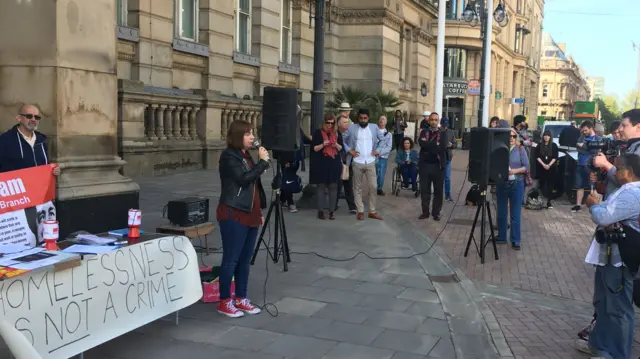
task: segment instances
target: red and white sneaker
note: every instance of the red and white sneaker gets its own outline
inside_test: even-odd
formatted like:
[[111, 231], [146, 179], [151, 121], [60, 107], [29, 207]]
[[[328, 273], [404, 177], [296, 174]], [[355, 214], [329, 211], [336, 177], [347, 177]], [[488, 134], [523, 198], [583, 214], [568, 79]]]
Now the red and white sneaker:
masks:
[[244, 316], [244, 312], [240, 310], [234, 305], [234, 301], [230, 298], [229, 298], [222, 301], [218, 304], [218, 311], [219, 313], [231, 318], [236, 318]]
[[260, 308], [252, 304], [251, 303], [247, 298], [236, 298], [234, 302], [235, 308], [236, 308], [248, 314], [258, 314], [262, 311], [261, 310]]

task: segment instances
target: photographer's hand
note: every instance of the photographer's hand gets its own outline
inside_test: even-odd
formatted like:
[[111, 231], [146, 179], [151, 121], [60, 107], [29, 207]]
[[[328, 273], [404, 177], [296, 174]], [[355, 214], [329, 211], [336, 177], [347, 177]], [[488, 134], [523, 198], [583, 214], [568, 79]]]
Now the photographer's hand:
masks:
[[613, 166], [608, 160], [606, 156], [601, 152], [594, 156], [593, 161], [593, 165], [596, 167], [601, 169], [605, 171], [609, 171]]
[[601, 196], [594, 191], [592, 191], [586, 199], [586, 203], [587, 207], [591, 207], [592, 206], [600, 203], [601, 201]]

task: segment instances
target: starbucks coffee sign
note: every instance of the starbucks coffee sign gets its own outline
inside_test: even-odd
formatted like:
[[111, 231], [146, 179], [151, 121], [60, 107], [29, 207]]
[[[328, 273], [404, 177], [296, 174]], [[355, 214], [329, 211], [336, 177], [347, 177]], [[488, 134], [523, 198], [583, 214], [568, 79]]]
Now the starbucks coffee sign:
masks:
[[463, 97], [467, 95], [468, 87], [468, 81], [465, 79], [454, 79], [448, 78], [450, 79], [444, 78], [443, 93], [444, 96], [459, 97]]

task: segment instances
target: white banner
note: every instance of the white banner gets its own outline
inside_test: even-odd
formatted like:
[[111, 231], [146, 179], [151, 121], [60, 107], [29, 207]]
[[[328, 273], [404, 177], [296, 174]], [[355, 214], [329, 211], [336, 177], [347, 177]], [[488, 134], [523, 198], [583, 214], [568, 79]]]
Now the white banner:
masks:
[[196, 252], [187, 237], [172, 236], [140, 243], [97, 256], [86, 256], [80, 266], [60, 271], [38, 271], [0, 282], [0, 308], [3, 318], [23, 334], [43, 358], [66, 359], [192, 304], [202, 297], [202, 289]]

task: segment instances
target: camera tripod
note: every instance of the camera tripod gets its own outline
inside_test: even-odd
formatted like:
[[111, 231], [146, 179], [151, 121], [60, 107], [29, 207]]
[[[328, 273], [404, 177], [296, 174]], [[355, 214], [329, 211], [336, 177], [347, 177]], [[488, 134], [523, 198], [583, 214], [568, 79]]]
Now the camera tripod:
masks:
[[[486, 199], [487, 185], [480, 186], [481, 190], [481, 195], [477, 210], [474, 219], [469, 237], [464, 254], [467, 258], [472, 240], [483, 265], [485, 261], [486, 247], [491, 241], [493, 245], [495, 261], [499, 259], [493, 222], [491, 214], [490, 204]], [[478, 244], [474, 234], [479, 217], [481, 217], [480, 222], [480, 243]], [[486, 236], [486, 223], [488, 218], [488, 225], [489, 223], [490, 235], [488, 239]]]
[[[278, 263], [280, 252], [284, 258], [283, 263], [284, 272], [288, 272], [288, 262], [291, 262], [288, 240], [285, 221], [281, 204], [281, 194], [282, 176], [280, 163], [278, 162], [276, 171], [276, 175], [272, 183], [272, 188], [275, 192], [275, 199], [272, 200], [268, 211], [258, 240], [255, 247], [251, 261], [252, 266], [255, 262], [260, 246], [264, 245], [268, 255], [272, 259], [274, 263]], [[271, 217], [275, 212], [275, 222], [273, 251], [270, 250], [268, 244], [264, 241], [264, 236], [270, 222]]]

